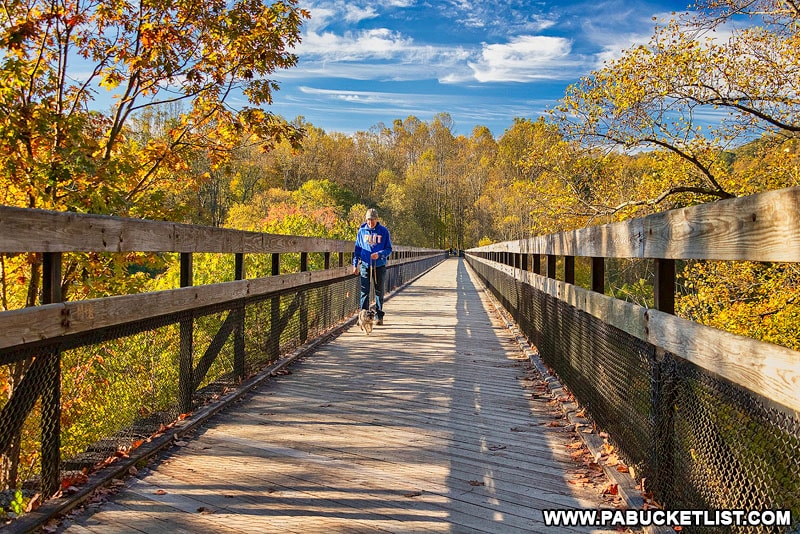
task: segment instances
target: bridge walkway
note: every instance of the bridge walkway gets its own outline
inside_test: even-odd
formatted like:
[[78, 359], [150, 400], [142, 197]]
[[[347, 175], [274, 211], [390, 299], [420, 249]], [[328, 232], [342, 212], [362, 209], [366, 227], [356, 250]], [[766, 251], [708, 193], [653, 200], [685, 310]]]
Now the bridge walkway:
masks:
[[332, 532], [484, 532], [492, 534], [522, 532], [601, 532], [587, 527], [544, 527], [542, 509], [612, 507], [600, 493], [606, 483], [579, 461], [575, 431], [568, 428], [540, 380], [463, 260], [453, 258], [444, 262], [392, 296], [386, 303], [386, 323], [367, 337], [355, 325], [293, 364], [288, 375], [278, 375], [211, 419], [188, 439], [131, 478], [103, 503], [92, 504], [62, 522], [57, 531], [69, 533], [214, 532], [230, 533], [275, 532], [287, 533]]

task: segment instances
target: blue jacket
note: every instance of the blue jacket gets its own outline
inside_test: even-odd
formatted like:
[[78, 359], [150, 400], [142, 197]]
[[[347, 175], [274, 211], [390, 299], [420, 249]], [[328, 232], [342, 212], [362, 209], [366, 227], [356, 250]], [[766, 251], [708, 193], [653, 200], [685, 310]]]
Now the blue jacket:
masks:
[[366, 221], [360, 227], [357, 233], [352, 264], [357, 267], [359, 260], [369, 266], [371, 259], [371, 254], [377, 252], [379, 255], [378, 259], [374, 261], [373, 266], [381, 266], [386, 264], [386, 261], [392, 251], [391, 241], [389, 232], [387, 228], [379, 223], [377, 223], [374, 229], [370, 229]]

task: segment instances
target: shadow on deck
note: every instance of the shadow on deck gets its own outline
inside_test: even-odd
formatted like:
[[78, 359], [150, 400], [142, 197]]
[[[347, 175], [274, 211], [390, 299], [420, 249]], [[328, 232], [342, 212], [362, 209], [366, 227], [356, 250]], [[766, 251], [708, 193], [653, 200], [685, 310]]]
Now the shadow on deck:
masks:
[[294, 363], [290, 373], [268, 381], [194, 431], [194, 436], [131, 478], [106, 503], [95, 503], [61, 523], [58, 532], [366, 532], [591, 532], [589, 527], [544, 528], [542, 509], [614, 506], [599, 495], [606, 482], [575, 484], [585, 466], [572, 455], [576, 435], [542, 389], [542, 383], [510, 333], [496, 315], [463, 259], [447, 260], [391, 297], [386, 306], [386, 323], [367, 336], [354, 327]]

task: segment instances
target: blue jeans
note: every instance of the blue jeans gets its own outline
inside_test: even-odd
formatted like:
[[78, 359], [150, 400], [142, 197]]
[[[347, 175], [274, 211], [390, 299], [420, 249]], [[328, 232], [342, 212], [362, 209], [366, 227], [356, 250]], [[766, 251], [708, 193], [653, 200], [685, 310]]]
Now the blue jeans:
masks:
[[[381, 319], [384, 315], [383, 306], [386, 265], [377, 267], [373, 267], [373, 276], [375, 280], [375, 306], [376, 318]], [[369, 299], [371, 283], [369, 265], [362, 262], [360, 265], [360, 309], [369, 309], [370, 306]]]

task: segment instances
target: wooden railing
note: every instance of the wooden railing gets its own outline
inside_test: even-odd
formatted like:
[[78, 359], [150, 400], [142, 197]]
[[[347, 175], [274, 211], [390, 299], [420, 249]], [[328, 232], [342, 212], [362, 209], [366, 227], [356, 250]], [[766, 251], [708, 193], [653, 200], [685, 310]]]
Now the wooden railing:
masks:
[[[691, 259], [772, 262], [800, 262], [800, 188], [790, 188], [761, 194], [664, 212], [633, 220], [470, 249], [467, 253], [475, 257], [513, 267], [511, 271], [533, 286], [634, 336], [681, 357], [800, 413], [800, 352], [714, 329], [674, 316], [675, 278], [675, 261]], [[655, 260], [654, 308], [648, 309], [604, 295], [604, 262], [605, 258], [647, 258]], [[591, 258], [592, 291], [574, 286], [575, 257]], [[564, 281], [556, 280], [556, 262], [560, 255], [564, 261]]]
[[[241, 381], [245, 373], [245, 335], [248, 327], [261, 329], [268, 323], [267, 340], [257, 350], [267, 350], [270, 361], [292, 347], [281, 346], [288, 323], [296, 324], [297, 335], [293, 337], [299, 344], [354, 315], [358, 301], [358, 282], [350, 265], [354, 242], [270, 234], [135, 219], [15, 208], [0, 206], [0, 254], [42, 253], [42, 305], [0, 312], [0, 367], [26, 361], [25, 375], [15, 385], [12, 397], [0, 405], [0, 454], [6, 454], [37, 400], [41, 398], [41, 492], [47, 496], [55, 494], [60, 482], [60, 352], [120, 338], [167, 325], [178, 327], [180, 343], [175, 352], [180, 365], [178, 414], [192, 411], [193, 396], [228, 339], [233, 339], [233, 368], [229, 372]], [[119, 253], [180, 253], [180, 288], [78, 301], [62, 301], [62, 254], [74, 252]], [[401, 285], [447, 256], [443, 251], [396, 245], [388, 264], [387, 289]], [[194, 286], [194, 253], [234, 254], [233, 281]], [[219, 326], [203, 355], [195, 356], [195, 319], [217, 314]], [[247, 278], [247, 255], [269, 255], [270, 272]], [[282, 256], [290, 253], [299, 258], [299, 272], [282, 273]], [[301, 296], [317, 291], [325, 310], [312, 310], [313, 301]], [[258, 307], [259, 319], [246, 326], [246, 306]], [[309, 256], [324, 260], [323, 270], [309, 271]], [[317, 331], [309, 331], [313, 321]]]
[[[151, 317], [269, 293], [311, 283], [326, 281], [351, 274], [350, 267], [343, 267], [345, 255], [353, 253], [353, 242], [296, 236], [269, 234], [173, 223], [40, 210], [29, 210], [0, 206], [0, 253], [40, 252], [44, 255], [43, 293], [45, 305], [0, 313], [0, 349], [93, 330]], [[66, 252], [181, 252], [181, 289], [74, 302], [60, 302], [60, 255]], [[236, 281], [192, 288], [192, 253], [227, 253], [236, 255]], [[300, 253], [300, 273], [284, 275], [278, 278], [266, 277], [244, 279], [244, 258], [246, 254], [272, 254], [272, 276], [279, 274], [281, 253]], [[389, 265], [398, 265], [441, 253], [430, 249], [395, 245]], [[308, 253], [324, 253], [326, 270], [310, 272], [306, 269]], [[330, 263], [332, 253], [337, 255], [336, 265]]]
[[[544, 362], [556, 370], [571, 391], [607, 429], [615, 446], [646, 471], [649, 488], [656, 489], [665, 505], [692, 508], [790, 508], [800, 526], [800, 476], [795, 466], [800, 465], [800, 352], [706, 326], [675, 316], [676, 260], [711, 260], [800, 263], [800, 188], [791, 188], [664, 212], [628, 221], [474, 248], [466, 251], [467, 260], [518, 322], [525, 336], [538, 347]], [[615, 259], [646, 259], [654, 263], [654, 307], [648, 308], [605, 295], [607, 261]], [[576, 257], [588, 258], [591, 270], [586, 289], [575, 285]]]

